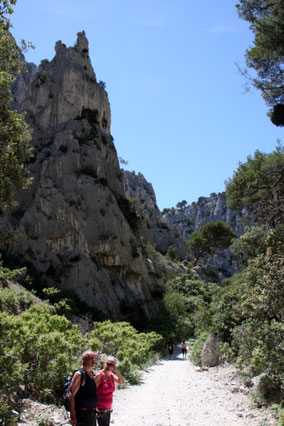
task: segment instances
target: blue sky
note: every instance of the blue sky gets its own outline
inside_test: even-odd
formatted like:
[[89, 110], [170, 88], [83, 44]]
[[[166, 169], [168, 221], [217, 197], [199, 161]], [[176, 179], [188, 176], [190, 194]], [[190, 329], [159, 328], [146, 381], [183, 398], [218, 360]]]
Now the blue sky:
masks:
[[46, 1], [30, 0], [19, 0], [11, 20], [14, 26], [13, 34], [18, 42], [22, 39], [32, 42], [37, 48], [26, 53], [26, 59], [37, 64], [43, 59], [53, 59], [55, 41], [60, 40], [68, 46], [74, 46], [79, 31], [85, 30], [89, 43], [90, 57], [98, 80], [103, 80], [106, 84], [112, 111], [112, 125], [111, 129], [118, 155], [128, 161], [127, 169], [142, 173], [154, 188], [159, 208], [172, 207], [185, 198], [189, 203], [213, 192], [225, 191], [224, 182], [238, 166], [239, 161], [243, 162], [258, 149], [264, 152], [272, 152], [278, 139], [283, 139], [283, 129], [275, 127], [266, 115], [267, 108], [259, 92], [253, 89], [247, 94], [244, 88], [245, 82], [236, 65], [244, 66], [244, 53], [253, 43], [253, 37], [247, 23], [239, 19], [235, 8], [236, 0], [135, 0], [50, 0]]

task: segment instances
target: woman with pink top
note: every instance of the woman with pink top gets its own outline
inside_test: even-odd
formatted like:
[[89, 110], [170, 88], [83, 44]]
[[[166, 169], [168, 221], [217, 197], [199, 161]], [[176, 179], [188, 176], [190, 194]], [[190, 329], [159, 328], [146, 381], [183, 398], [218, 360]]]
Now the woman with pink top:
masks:
[[103, 369], [96, 374], [95, 378], [99, 400], [97, 406], [97, 421], [99, 426], [110, 426], [110, 416], [112, 411], [113, 393], [115, 390], [115, 383], [122, 385], [125, 383], [124, 379], [118, 371], [116, 366], [117, 360], [113, 357], [109, 356], [106, 361]]

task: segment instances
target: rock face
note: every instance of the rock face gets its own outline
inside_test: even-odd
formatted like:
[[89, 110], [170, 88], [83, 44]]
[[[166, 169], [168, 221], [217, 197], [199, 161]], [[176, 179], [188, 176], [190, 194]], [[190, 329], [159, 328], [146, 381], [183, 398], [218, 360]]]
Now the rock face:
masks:
[[202, 366], [210, 367], [214, 367], [220, 364], [221, 362], [221, 354], [220, 349], [218, 345], [217, 339], [211, 334], [210, 334], [204, 345], [201, 356]]
[[151, 183], [147, 182], [143, 175], [139, 172], [137, 176], [134, 172], [123, 171], [123, 178], [125, 193], [131, 199], [136, 200], [142, 213], [146, 220], [147, 227], [144, 231], [145, 237], [150, 241], [151, 241], [157, 251], [164, 255], [170, 247], [174, 248], [178, 257], [181, 259], [186, 259], [189, 255], [189, 251], [186, 243], [184, 239], [176, 229], [163, 219], [160, 211], [157, 205], [154, 191]]
[[211, 221], [218, 221], [220, 220], [230, 224], [236, 233], [238, 237], [244, 233], [245, 225], [252, 222], [246, 210], [236, 211], [227, 208], [226, 203], [226, 196], [224, 192], [217, 194], [212, 194], [211, 197], [200, 197], [197, 202], [194, 202], [190, 205], [182, 209], [165, 209], [163, 212], [163, 218], [168, 221], [171, 225], [175, 226], [183, 237], [188, 240], [191, 234], [199, 229], [201, 226], [206, 224]]
[[[181, 234], [186, 241], [189, 239], [192, 233], [198, 231], [200, 227], [211, 221], [223, 221], [231, 225], [234, 231], [238, 237], [244, 233], [246, 225], [251, 225], [253, 222], [246, 210], [236, 211], [229, 210], [226, 205], [226, 196], [224, 192], [217, 194], [213, 194], [209, 197], [200, 197], [197, 201], [186, 207], [179, 209], [165, 209], [162, 214], [164, 220]], [[211, 257], [205, 262], [217, 269], [220, 279], [231, 276], [238, 271], [238, 266], [234, 261], [230, 251], [227, 249], [221, 251], [220, 254]]]
[[56, 55], [52, 61], [42, 60], [35, 78], [25, 94], [25, 98], [21, 104], [21, 108], [27, 112], [27, 118], [34, 126], [35, 131], [46, 132], [60, 124], [79, 117], [88, 119], [99, 124], [99, 125], [106, 133], [110, 133], [110, 107], [107, 94], [103, 88], [97, 83], [95, 74], [91, 65], [88, 53], [88, 41], [84, 32], [78, 33], [77, 45], [68, 48], [60, 41], [57, 42], [55, 47]]
[[29, 166], [34, 181], [29, 188], [17, 194], [18, 208], [0, 217], [0, 228], [3, 233], [6, 227], [12, 225], [17, 237], [13, 245], [5, 248], [7, 254], [19, 258], [22, 264], [30, 265], [36, 270], [44, 284], [75, 291], [82, 300], [102, 311], [109, 317], [115, 319], [126, 319], [135, 312], [136, 318], [150, 319], [159, 313], [158, 303], [163, 290], [163, 282], [160, 275], [156, 273], [154, 264], [149, 262], [143, 254], [143, 244], [147, 243], [147, 235], [142, 235], [131, 215], [132, 211], [125, 194], [123, 175], [119, 167], [116, 150], [110, 133], [111, 115], [107, 92], [97, 81], [88, 56], [88, 42], [84, 33], [80, 32], [75, 47], [67, 47], [59, 41], [55, 45], [56, 55], [51, 62], [43, 61], [25, 91], [17, 99], [20, 109], [27, 112], [27, 120], [34, 129], [32, 143], [35, 155]]
[[[11, 88], [12, 100], [11, 105], [13, 109], [18, 110], [23, 99], [25, 95], [27, 89], [37, 70], [37, 66], [35, 64], [26, 62], [23, 54], [19, 50], [19, 60], [24, 63], [24, 68], [16, 80], [12, 83]], [[10, 35], [12, 38], [14, 43], [17, 43], [11, 33]]]
[[[12, 97], [13, 95], [12, 108], [15, 109], [19, 109], [19, 107], [21, 103], [22, 102], [28, 87], [37, 71], [37, 67], [35, 64], [31, 63], [26, 63], [25, 66], [26, 67], [26, 71], [21, 73], [12, 86]], [[24, 56], [23, 59], [24, 61]]]

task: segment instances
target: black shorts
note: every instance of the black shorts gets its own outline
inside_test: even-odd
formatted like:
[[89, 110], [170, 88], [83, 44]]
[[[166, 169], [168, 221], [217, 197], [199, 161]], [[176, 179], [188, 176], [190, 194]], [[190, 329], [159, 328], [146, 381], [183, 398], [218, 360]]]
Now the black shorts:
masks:
[[182, 348], [182, 353], [185, 354], [187, 353], [187, 349], [186, 348]]
[[76, 426], [96, 426], [96, 411], [94, 410], [80, 411], [82, 410], [76, 410], [76, 414], [77, 420]]
[[104, 409], [96, 409], [100, 412], [98, 413], [97, 414], [97, 422], [99, 426], [109, 426], [110, 424], [110, 419], [112, 410]]

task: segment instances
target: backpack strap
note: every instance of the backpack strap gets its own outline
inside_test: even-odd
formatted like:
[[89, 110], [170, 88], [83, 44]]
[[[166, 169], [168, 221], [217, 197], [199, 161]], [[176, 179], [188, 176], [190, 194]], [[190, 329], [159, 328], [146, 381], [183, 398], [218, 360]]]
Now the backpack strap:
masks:
[[81, 375], [80, 388], [82, 385], [84, 379], [86, 383], [86, 373], [84, 369], [83, 368], [79, 368], [79, 369], [75, 371], [80, 371]]

